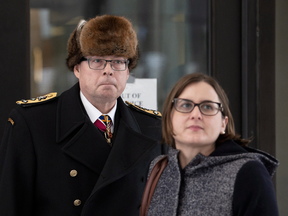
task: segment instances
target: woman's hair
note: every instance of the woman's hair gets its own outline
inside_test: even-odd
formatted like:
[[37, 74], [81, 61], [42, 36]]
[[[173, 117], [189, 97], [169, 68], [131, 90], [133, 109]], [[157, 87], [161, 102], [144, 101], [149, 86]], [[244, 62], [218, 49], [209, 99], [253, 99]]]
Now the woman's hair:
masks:
[[163, 137], [162, 142], [175, 148], [175, 141], [173, 137], [173, 128], [171, 118], [171, 113], [173, 109], [173, 105], [172, 100], [179, 97], [179, 96], [187, 86], [193, 83], [204, 82], [208, 84], [213, 87], [218, 96], [223, 108], [222, 114], [223, 118], [226, 116], [228, 117], [228, 122], [225, 130], [225, 134], [220, 134], [215, 143], [220, 143], [232, 139], [241, 146], [245, 146], [252, 140], [242, 139], [241, 140], [240, 135], [235, 135], [235, 130], [233, 118], [229, 108], [229, 101], [226, 94], [222, 88], [215, 79], [207, 75], [200, 73], [194, 73], [185, 76], [180, 79], [175, 85], [168, 95], [164, 104], [162, 116], [162, 135]]

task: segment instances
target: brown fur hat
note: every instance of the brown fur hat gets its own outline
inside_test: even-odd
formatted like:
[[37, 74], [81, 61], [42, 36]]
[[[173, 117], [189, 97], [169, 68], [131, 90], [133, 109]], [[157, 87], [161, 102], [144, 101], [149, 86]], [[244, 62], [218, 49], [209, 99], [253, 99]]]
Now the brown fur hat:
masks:
[[86, 22], [85, 20], [80, 21], [76, 28], [72, 33], [69, 38], [67, 47], [68, 51], [68, 58], [66, 59], [66, 63], [69, 69], [72, 71], [74, 70], [74, 66], [80, 63], [80, 59], [84, 56], [91, 56], [95, 55], [100, 56], [111, 55], [123, 57], [127, 58], [129, 61], [128, 69], [130, 70], [136, 67], [139, 56], [138, 40], [135, 32], [130, 21], [123, 17], [108, 15], [104, 15], [102, 16], [98, 16]]

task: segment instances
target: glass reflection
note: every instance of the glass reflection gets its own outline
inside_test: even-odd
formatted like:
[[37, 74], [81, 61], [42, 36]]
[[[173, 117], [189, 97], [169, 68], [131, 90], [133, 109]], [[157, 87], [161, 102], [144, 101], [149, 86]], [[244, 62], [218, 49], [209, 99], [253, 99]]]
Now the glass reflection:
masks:
[[132, 0], [128, 1], [108, 0], [85, 0], [81, 1], [73, 0], [59, 0], [55, 1], [47, 0], [30, 0], [31, 16], [31, 91], [33, 96], [47, 93], [52, 91], [56, 91], [60, 94], [74, 84], [77, 80], [71, 72], [66, 68], [65, 61], [67, 54], [66, 47], [68, 39], [80, 19], [88, 19], [97, 15], [110, 14], [124, 16], [131, 20], [137, 33], [141, 55], [137, 67], [131, 73], [132, 76], [139, 78], [157, 78], [158, 105], [158, 109], [162, 110], [162, 105], [169, 91], [179, 78], [186, 74], [196, 72], [208, 73], [207, 22], [207, 0], [188, 0], [184, 1], [170, 0]]

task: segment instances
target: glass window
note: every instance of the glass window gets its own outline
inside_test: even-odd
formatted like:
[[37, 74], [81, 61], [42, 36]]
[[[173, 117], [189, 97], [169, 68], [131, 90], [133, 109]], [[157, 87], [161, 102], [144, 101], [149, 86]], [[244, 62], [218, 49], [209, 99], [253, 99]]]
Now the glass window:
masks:
[[184, 1], [170, 0], [131, 0], [127, 1], [111, 0], [86, 0], [82, 1], [76, 0], [30, 0], [31, 16], [31, 86], [32, 97], [53, 91], [57, 91], [60, 94], [78, 81], [74, 76], [73, 72], [69, 71], [65, 63], [67, 55], [66, 47], [68, 39], [70, 35], [76, 26], [79, 20], [92, 18], [97, 15], [110, 14], [124, 16], [128, 18], [132, 23], [137, 33], [141, 55], [137, 67], [130, 72], [132, 76], [138, 78], [157, 78], [158, 108], [160, 110], [169, 91], [179, 78], [186, 74], [196, 72], [208, 73], [208, 66], [207, 7], [207, 1], [199, 0], [188, 0]]
[[287, 185], [288, 179], [288, 171], [287, 173], [288, 161], [287, 155], [288, 149], [287, 142], [288, 136], [287, 132], [288, 124], [288, 117], [287, 113], [286, 104], [288, 107], [288, 99], [287, 95], [288, 91], [287, 83], [288, 77], [287, 69], [288, 47], [287, 41], [288, 33], [287, 26], [288, 18], [287, 9], [288, 5], [288, 1], [282, 0], [276, 1], [276, 32], [276, 54], [275, 52], [276, 66], [275, 74], [276, 82], [275, 84], [276, 90], [275, 102], [276, 108], [276, 156], [280, 161], [280, 165], [276, 172], [276, 191], [279, 210], [279, 215], [288, 215], [288, 189]]

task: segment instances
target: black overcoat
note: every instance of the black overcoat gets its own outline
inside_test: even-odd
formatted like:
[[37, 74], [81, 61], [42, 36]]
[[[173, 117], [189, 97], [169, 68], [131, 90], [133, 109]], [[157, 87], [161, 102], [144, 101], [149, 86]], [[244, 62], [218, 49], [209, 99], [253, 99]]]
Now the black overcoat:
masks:
[[113, 148], [109, 147], [103, 135], [89, 119], [81, 102], [79, 94], [79, 84], [77, 84], [59, 97], [38, 104], [26, 107], [19, 106], [11, 112], [4, 132], [4, 136], [0, 146], [0, 216], [62, 216], [127, 215], [138, 216], [143, 191], [146, 183], [146, 177], [151, 160], [160, 154], [166, 153], [160, 142], [161, 138], [161, 120], [155, 116], [146, 114], [124, 104], [121, 98], [118, 98], [115, 120], [115, 132], [112, 140]]

